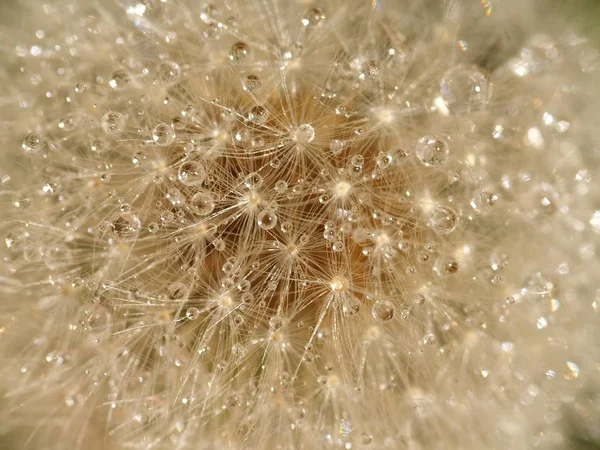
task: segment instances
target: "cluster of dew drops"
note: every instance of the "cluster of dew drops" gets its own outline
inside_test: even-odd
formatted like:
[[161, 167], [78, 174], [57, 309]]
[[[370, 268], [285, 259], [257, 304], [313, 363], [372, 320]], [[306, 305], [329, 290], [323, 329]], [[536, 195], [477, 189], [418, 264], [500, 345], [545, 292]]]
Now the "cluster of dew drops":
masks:
[[[118, 67], [110, 76], [77, 82], [67, 96], [80, 118], [69, 113], [57, 119], [52, 117], [25, 136], [19, 148], [42, 173], [43, 184], [33, 192], [19, 192], [13, 204], [24, 209], [52, 197], [50, 216], [36, 222], [69, 229], [66, 250], [84, 263], [72, 284], [94, 290], [129, 290], [129, 274], [152, 262], [152, 252], [164, 263], [151, 267], [155, 277], [165, 274], [165, 282], [138, 296], [166, 307], [173, 323], [199, 322], [210, 308], [240, 312], [233, 321], [256, 320], [274, 332], [286, 326], [289, 302], [300, 302], [301, 289], [312, 284], [329, 288], [322, 298], [336, 297], [337, 302], [311, 302], [313, 330], [324, 323], [323, 303], [353, 315], [363, 307], [378, 325], [408, 318], [404, 278], [419, 277], [410, 289], [412, 306], [430, 301], [418, 286], [437, 285], [463, 269], [446, 246], [447, 241], [461, 248], [473, 238], [461, 238], [463, 215], [473, 216], [498, 202], [499, 194], [479, 189], [454, 197], [437, 193], [460, 180], [453, 160], [464, 157], [464, 150], [453, 147], [453, 136], [427, 128], [410, 129], [410, 141], [395, 145], [395, 129], [421, 117], [467, 117], [486, 109], [494, 94], [490, 73], [468, 62], [441, 69], [425, 92], [412, 87], [419, 102], [426, 98], [428, 107], [411, 108], [409, 100], [383, 108], [373, 93], [382, 88], [390, 98], [400, 89], [385, 78], [393, 63], [351, 55], [332, 64], [335, 74], [322, 85], [303, 86], [293, 71], [306, 62], [301, 41], [277, 54], [275, 59], [247, 64], [262, 45], [239, 39], [235, 20], [210, 5], [202, 9], [200, 36], [227, 54], [223, 70], [196, 82], [192, 62], [163, 58], [149, 64]], [[7, 247], [25, 252], [29, 261], [48, 256], [55, 270], [58, 253], [31, 226], [27, 235], [41, 239], [32, 251], [23, 234], [12, 232], [6, 238]], [[85, 304], [78, 315], [84, 330], [93, 330], [110, 340], [111, 316]], [[325, 10], [311, 6], [298, 20], [299, 34], [304, 37], [322, 31], [329, 18]], [[107, 266], [118, 260], [126, 269], [117, 272], [94, 268], [98, 256], [75, 248], [78, 240], [101, 250]], [[194, 291], [194, 283], [210, 287], [215, 265], [219, 267], [220, 285], [211, 292]], [[242, 315], [231, 290], [251, 309], [270, 308], [268, 313]], [[83, 111], [84, 97], [95, 94], [94, 113]], [[182, 39], [171, 31], [161, 44], [168, 54], [169, 42]], [[159, 103], [143, 94], [144, 88], [162, 92]], [[376, 99], [365, 108], [357, 99], [364, 94]], [[132, 10], [139, 28], [144, 11]], [[485, 281], [498, 284], [502, 279], [494, 274]], [[114, 103], [96, 104], [102, 98], [115, 98]], [[390, 48], [385, 52], [389, 58], [401, 52]], [[259, 68], [273, 65], [274, 76]], [[547, 285], [540, 275], [530, 283]], [[301, 287], [290, 289], [290, 275]], [[43, 51], [37, 47], [28, 51], [34, 57]], [[119, 294], [107, 304], [118, 305]], [[528, 67], [522, 60], [515, 71]], [[195, 282], [183, 281], [191, 273]], [[102, 279], [105, 272], [114, 279]], [[290, 299], [277, 299], [277, 293]]]
[[[202, 152], [227, 158], [228, 146], [247, 145], [245, 158], [251, 160], [254, 152], [259, 156], [265, 152], [264, 138], [259, 137], [272, 131], [271, 112], [263, 105], [255, 105], [247, 111], [238, 111], [213, 99], [211, 107], [221, 112], [220, 121], [231, 129], [224, 141], [217, 142], [195, 134], [195, 126], [207, 116], [196, 110], [205, 107], [203, 103], [182, 105], [181, 111], [169, 121], [155, 124], [146, 138], [131, 141], [131, 148], [143, 147], [131, 156], [132, 165], [149, 171], [153, 184], [169, 183], [172, 187], [166, 191], [165, 198], [170, 207], [159, 214], [160, 220], [146, 223], [125, 198], [118, 198], [120, 213], [116, 219], [103, 219], [95, 228], [111, 241], [135, 239], [142, 236], [144, 231], [155, 234], [165, 227], [173, 237], [172, 221], [180, 221], [182, 232], [188, 231], [192, 222], [203, 223], [210, 217], [211, 230], [218, 228], [220, 215], [218, 195], [226, 191], [218, 186], [223, 175], [203, 162]], [[360, 197], [348, 201], [355, 186], [375, 182], [384, 177], [388, 179], [383, 195], [396, 196], [406, 190], [394, 169], [416, 164], [424, 170], [441, 168], [452, 155], [447, 137], [433, 134], [423, 135], [409, 146], [389, 151], [375, 152], [361, 141], [362, 128], [354, 129], [357, 137], [345, 140], [335, 139], [325, 142], [318, 139], [319, 128], [311, 123], [290, 123], [277, 138], [281, 141], [270, 148], [289, 146], [288, 151], [301, 153], [308, 148], [315, 148], [335, 164], [347, 159], [346, 167], [338, 167], [337, 172], [343, 176], [333, 179], [299, 180], [296, 187], [289, 186], [285, 172], [298, 169], [284, 164], [280, 173], [284, 175], [266, 187], [259, 168], [244, 175], [239, 183], [249, 191], [274, 190], [279, 200], [265, 206], [260, 205], [258, 214], [252, 214], [252, 219], [260, 230], [268, 232], [278, 227], [282, 233], [289, 233], [291, 228], [300, 225], [280, 220], [278, 210], [285, 211], [287, 199], [296, 205], [303, 194], [307, 205], [315, 199], [321, 206], [338, 201], [338, 205], [321, 209], [315, 217], [298, 218], [319, 223], [322, 227], [326, 248], [333, 252], [342, 252], [346, 246], [339, 231], [355, 237], [366, 231], [357, 225], [358, 206], [368, 213], [367, 221], [379, 220], [383, 230], [385, 222], [399, 224], [400, 220], [372, 207]], [[474, 65], [460, 64], [444, 73], [439, 82], [438, 100], [442, 101], [444, 109], [453, 108], [461, 114], [484, 108], [491, 96], [492, 87], [487, 75]], [[100, 117], [100, 130], [86, 130], [92, 135], [104, 134], [91, 139], [90, 151], [101, 160], [103, 154], [110, 154], [111, 143], [123, 139], [128, 128], [129, 113], [110, 110]], [[450, 205], [438, 204], [426, 210], [424, 226], [443, 238], [458, 227], [459, 213]], [[186, 80], [180, 63], [166, 59], [158, 64], [155, 77], [168, 88]], [[382, 70], [378, 61], [357, 59], [348, 63], [355, 71], [356, 81], [377, 77]], [[35, 155], [49, 146], [41, 133], [33, 132], [24, 137], [21, 148], [26, 154]], [[372, 305], [371, 314], [377, 321], [390, 321], [394, 315], [394, 303], [382, 297]], [[242, 64], [252, 50], [252, 46], [242, 40], [231, 44], [228, 55], [233, 67]], [[126, 69], [116, 69], [107, 84], [117, 93], [129, 89], [133, 77]], [[177, 162], [160, 171], [145, 152], [153, 147], [164, 148]], [[241, 90], [251, 98], [263, 85], [260, 76], [240, 71]], [[390, 262], [398, 252], [406, 252], [408, 245], [402, 237], [392, 243], [384, 232], [386, 243], [377, 248]], [[306, 28], [322, 26], [327, 16], [323, 10], [315, 7], [309, 9], [300, 22]], [[214, 22], [210, 14], [216, 14], [213, 7], [205, 7], [204, 22], [210, 25], [208, 33], [220, 33], [223, 24]], [[323, 89], [320, 96], [312, 85], [306, 92], [311, 102], [342, 95]], [[89, 85], [79, 82], [74, 88], [75, 95], [85, 95]], [[57, 124], [62, 130], [74, 130], [73, 118]], [[365, 246], [377, 239], [377, 230], [366, 232]], [[99, 176], [102, 183], [111, 186], [112, 173], [108, 171]], [[224, 240], [218, 237], [211, 243], [218, 251], [225, 248]], [[60, 188], [51, 182], [44, 185], [43, 191], [53, 193]], [[269, 167], [279, 168], [281, 157], [270, 157]], [[333, 106], [326, 104], [342, 116], [346, 111], [343, 105]], [[447, 272], [452, 273], [457, 263], [445, 261]], [[255, 129], [262, 130], [249, 142], [245, 142]], [[254, 239], [269, 239], [269, 233], [256, 235]], [[485, 200], [492, 204], [496, 197], [488, 193]], [[294, 56], [288, 51], [282, 58], [291, 60]], [[318, 186], [308, 190], [305, 186], [313, 183]], [[178, 101], [167, 96], [165, 103]], [[112, 188], [109, 195], [119, 195]], [[17, 202], [26, 203], [22, 195]], [[185, 187], [185, 195], [177, 186]], [[367, 247], [362, 255], [370, 255]]]

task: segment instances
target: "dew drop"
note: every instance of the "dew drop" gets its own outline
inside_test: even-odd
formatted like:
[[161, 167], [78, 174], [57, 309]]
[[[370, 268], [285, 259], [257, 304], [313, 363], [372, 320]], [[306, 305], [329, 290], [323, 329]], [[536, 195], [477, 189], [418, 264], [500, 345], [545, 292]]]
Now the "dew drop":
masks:
[[180, 206], [184, 204], [185, 202], [185, 198], [179, 189], [169, 189], [165, 195], [165, 198], [174, 206]]
[[180, 66], [176, 62], [170, 61], [164, 61], [159, 64], [158, 70], [158, 77], [161, 82], [166, 83], [172, 83], [178, 81], [181, 75], [181, 70]]
[[281, 316], [277, 315], [273, 316], [269, 319], [269, 325], [272, 330], [277, 330], [281, 328], [284, 324], [284, 320]]
[[181, 164], [178, 171], [178, 178], [184, 185], [189, 186], [197, 186], [201, 185], [204, 181], [206, 177], [206, 173], [204, 167], [200, 163], [193, 161], [186, 161]]
[[293, 131], [292, 135], [295, 141], [300, 144], [304, 144], [309, 143], [313, 141], [315, 137], [315, 131], [313, 127], [309, 124], [301, 124]]
[[245, 91], [249, 92], [253, 92], [257, 90], [262, 86], [262, 82], [260, 78], [256, 75], [252, 74], [248, 74], [250, 75], [247, 75], [243, 83], [243, 87]]
[[82, 305], [77, 311], [75, 317], [75, 323], [81, 330], [90, 334], [90, 336], [96, 340], [109, 334], [111, 323], [111, 313], [104, 307], [98, 304]]
[[380, 152], [378, 155], [376, 162], [378, 167], [381, 169], [385, 169], [386, 168], [392, 163], [392, 159], [393, 159], [390, 153], [384, 152]]
[[122, 89], [129, 83], [131, 79], [129, 73], [122, 69], [119, 69], [114, 72], [110, 81], [109, 80], [109, 85], [114, 89]]
[[247, 175], [244, 181], [244, 185], [249, 189], [256, 189], [263, 185], [263, 177], [259, 174], [255, 172], [254, 172]]
[[419, 160], [426, 166], [438, 166], [443, 164], [448, 160], [449, 154], [449, 148], [447, 142], [443, 139], [437, 136], [432, 135], [428, 135], [419, 139], [415, 148], [415, 153]]
[[347, 141], [339, 140], [335, 139], [330, 142], [330, 151], [331, 151], [333, 155], [338, 155], [343, 152], [347, 145]]
[[256, 124], [262, 125], [262, 124], [266, 123], [269, 117], [269, 114], [267, 109], [261, 106], [254, 106], [251, 110], [248, 115], [248, 119]]
[[437, 206], [432, 212], [430, 218], [430, 226], [437, 232], [441, 234], [448, 234], [455, 230], [458, 224], [459, 218], [455, 210], [450, 207], [446, 206]]
[[394, 307], [393, 303], [388, 300], [384, 299], [379, 299], [373, 306], [371, 312], [373, 318], [379, 322], [388, 322], [393, 318], [394, 314]]
[[271, 230], [276, 226], [277, 222], [277, 216], [274, 211], [269, 209], [264, 209], [258, 216], [257, 222], [259, 227], [264, 230]]
[[38, 152], [41, 146], [42, 142], [41, 138], [38, 134], [34, 133], [29, 133], [21, 143], [21, 148], [24, 152], [28, 154], [32, 154]]
[[75, 93], [76, 93], [80, 94], [85, 92], [87, 89], [87, 85], [86, 85], [82, 83], [77, 83], [74, 89]]
[[360, 167], [361, 169], [364, 164], [364, 158], [362, 155], [358, 154], [353, 156], [350, 161], [351, 165], [355, 167]]
[[237, 287], [239, 291], [244, 292], [248, 292], [251, 286], [251, 285], [250, 281], [246, 280], [241, 280]]
[[189, 320], [196, 320], [199, 318], [200, 314], [200, 310], [196, 307], [191, 307], [186, 309], [186, 318]]
[[233, 44], [230, 50], [229, 55], [230, 60], [235, 63], [239, 63], [243, 61], [249, 52], [249, 48], [247, 44], [242, 41], [238, 41]]
[[118, 112], [108, 112], [103, 115], [101, 121], [101, 126], [104, 131], [108, 134], [115, 134], [120, 132], [124, 129], [126, 120], [124, 115]]
[[136, 216], [130, 213], [124, 213], [111, 224], [111, 229], [114, 235], [120, 238], [126, 238], [131, 237], [138, 233], [141, 228], [141, 223], [140, 219]]
[[210, 193], [205, 191], [201, 191], [194, 194], [191, 198], [189, 202], [189, 206], [192, 212], [200, 216], [205, 216], [211, 213], [214, 209], [215, 205], [213, 197]]
[[274, 188], [277, 193], [282, 193], [286, 191], [288, 186], [287, 182], [284, 180], [279, 180], [275, 183]]
[[491, 96], [492, 92], [492, 88], [488, 78], [477, 66], [461, 64], [450, 69], [443, 76], [440, 83], [440, 90], [443, 100], [451, 109], [455, 113], [475, 111], [484, 108]]
[[312, 26], [316, 26], [326, 19], [326, 15], [324, 14], [323, 10], [317, 7], [310, 7], [304, 14], [301, 20], [302, 25], [306, 27]]
[[336, 252], [340, 252], [344, 250], [344, 243], [341, 241], [335, 241], [332, 246], [333, 251]]
[[167, 146], [173, 143], [175, 139], [176, 135], [171, 125], [165, 123], [161, 123], [155, 127], [152, 133], [152, 138], [154, 142], [160, 146]]

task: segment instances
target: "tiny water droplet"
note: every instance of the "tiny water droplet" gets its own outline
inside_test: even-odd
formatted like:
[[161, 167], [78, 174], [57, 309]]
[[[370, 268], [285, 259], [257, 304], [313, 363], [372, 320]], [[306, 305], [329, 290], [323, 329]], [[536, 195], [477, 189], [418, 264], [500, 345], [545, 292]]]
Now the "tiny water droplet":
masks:
[[108, 112], [103, 115], [101, 121], [101, 126], [104, 131], [108, 134], [115, 134], [124, 130], [125, 124], [126, 119], [124, 115], [118, 112]]

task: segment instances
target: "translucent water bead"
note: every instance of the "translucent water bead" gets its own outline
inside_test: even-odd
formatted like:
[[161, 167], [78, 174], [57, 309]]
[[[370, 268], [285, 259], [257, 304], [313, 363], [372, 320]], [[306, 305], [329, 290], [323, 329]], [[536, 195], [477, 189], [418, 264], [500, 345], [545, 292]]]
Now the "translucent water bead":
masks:
[[292, 135], [295, 141], [301, 144], [309, 143], [313, 141], [315, 137], [315, 131], [313, 127], [309, 124], [301, 124], [293, 131]]
[[480, 70], [477, 66], [461, 64], [450, 69], [444, 74], [440, 82], [440, 90], [442, 98], [451, 111], [455, 113], [461, 113], [479, 110], [485, 107], [492, 94], [492, 87], [487, 75]]
[[178, 172], [178, 178], [180, 182], [187, 186], [200, 186], [204, 181], [206, 177], [206, 172], [204, 168], [200, 163], [193, 161], [184, 161], [180, 166]]
[[372, 307], [371, 312], [372, 316], [376, 321], [381, 322], [389, 322], [393, 318], [394, 314], [394, 306], [392, 302], [388, 300], [384, 299], [379, 299]]
[[448, 234], [455, 230], [458, 224], [459, 219], [458, 215], [455, 210], [450, 207], [446, 206], [437, 206], [432, 212], [430, 216], [430, 225], [434, 230], [440, 234]]
[[103, 115], [101, 119], [101, 126], [105, 133], [110, 134], [115, 134], [124, 130], [125, 124], [126, 119], [124, 115], [118, 112], [108, 112]]
[[427, 166], [439, 166], [443, 164], [448, 160], [450, 152], [448, 144], [443, 138], [433, 135], [428, 135], [419, 139], [415, 147], [415, 153], [420, 162]]
[[152, 133], [152, 138], [154, 142], [160, 146], [166, 146], [172, 144], [175, 140], [176, 135], [174, 130], [172, 126], [165, 123], [161, 123], [155, 127]]
[[264, 209], [258, 216], [257, 222], [259, 227], [264, 230], [271, 230], [276, 226], [277, 222], [277, 216], [274, 211], [269, 209]]

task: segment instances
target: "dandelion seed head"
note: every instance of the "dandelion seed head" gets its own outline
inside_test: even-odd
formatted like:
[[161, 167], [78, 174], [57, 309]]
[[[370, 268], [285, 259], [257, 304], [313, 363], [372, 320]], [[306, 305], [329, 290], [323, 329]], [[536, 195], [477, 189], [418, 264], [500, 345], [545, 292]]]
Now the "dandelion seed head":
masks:
[[232, 1], [91, 1], [67, 3], [51, 0], [43, 4], [22, 2], [0, 26], [7, 39], [3, 130], [2, 201], [0, 273], [2, 374], [0, 418], [15, 446], [134, 449], [451, 448], [565, 448], [574, 422], [593, 430], [599, 413], [580, 399], [595, 389], [595, 290], [598, 195], [592, 187], [597, 169], [594, 84], [598, 71], [598, 53], [582, 35], [545, 23], [525, 1], [488, 2]]

